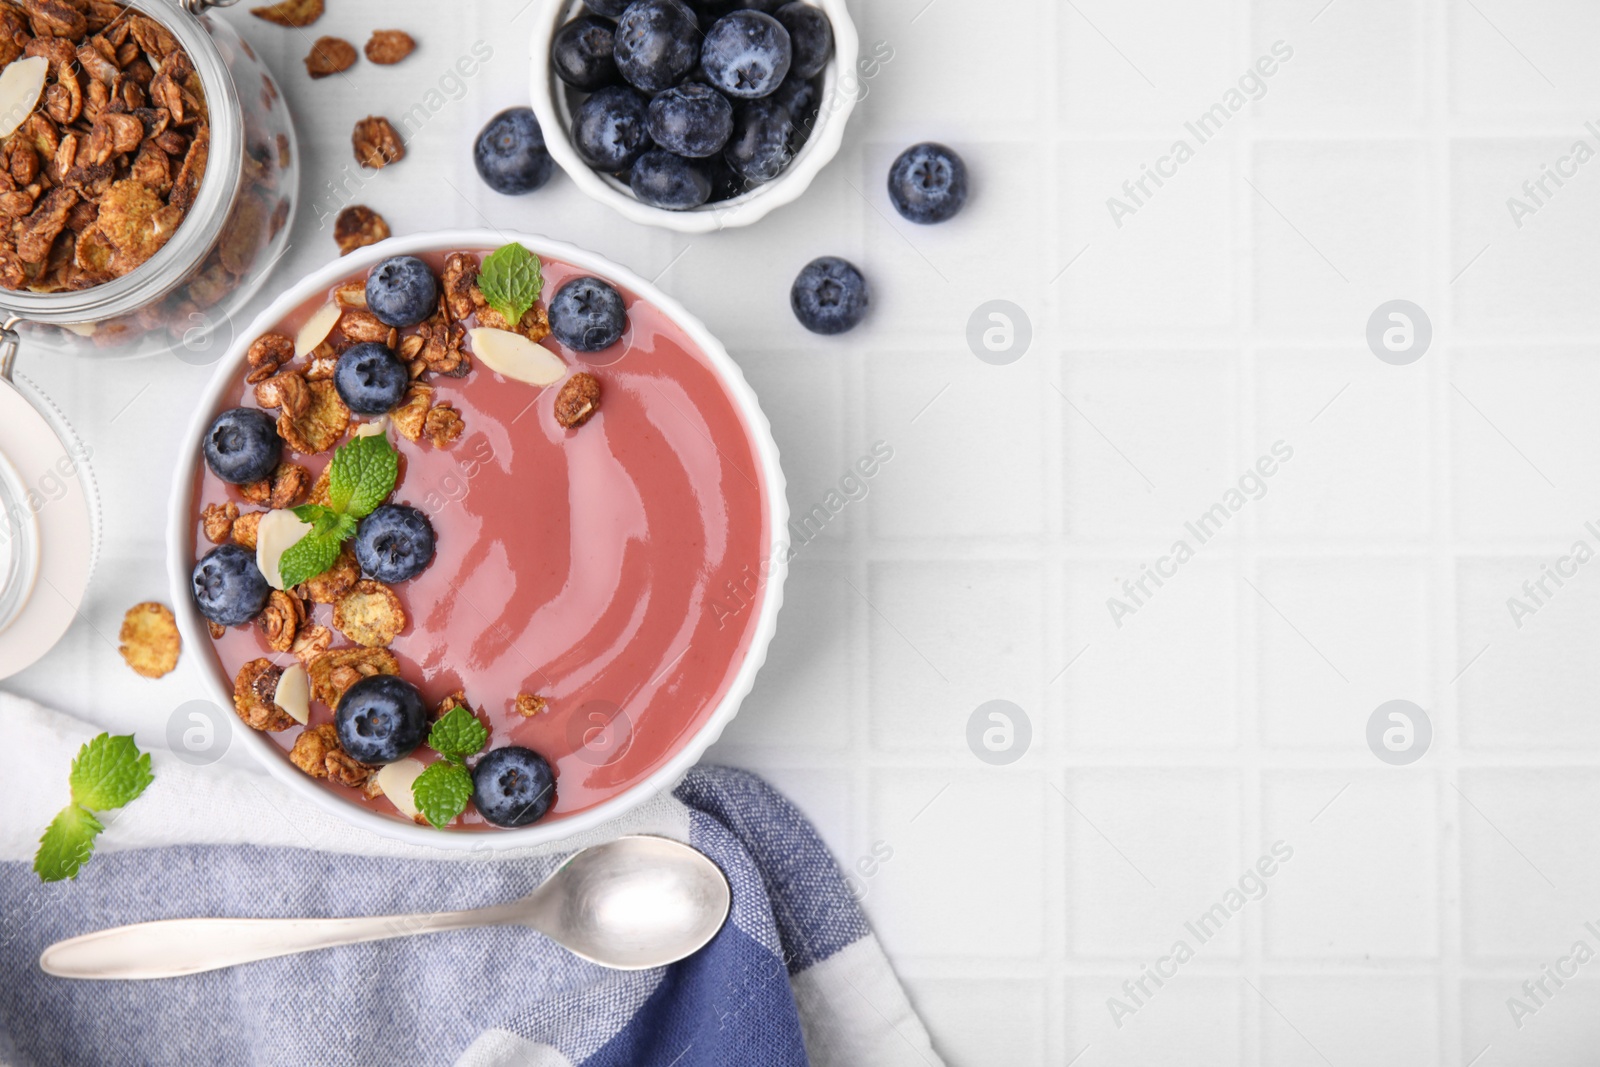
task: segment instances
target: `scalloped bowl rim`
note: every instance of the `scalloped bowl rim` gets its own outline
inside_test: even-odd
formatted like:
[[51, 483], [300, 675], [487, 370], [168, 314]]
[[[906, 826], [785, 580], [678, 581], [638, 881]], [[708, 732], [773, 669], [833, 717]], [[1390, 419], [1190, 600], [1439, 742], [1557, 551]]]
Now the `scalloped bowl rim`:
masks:
[[547, 150], [582, 192], [611, 207], [633, 222], [695, 235], [750, 225], [801, 197], [824, 167], [839, 153], [849, 119], [859, 99], [857, 92], [845, 92], [839, 87], [846, 55], [852, 72], [859, 57], [860, 37], [844, 0], [803, 0], [824, 10], [832, 24], [835, 46], [824, 74], [822, 102], [838, 100], [838, 107], [821, 109], [811, 137], [781, 176], [737, 198], [686, 211], [673, 211], [651, 206], [636, 199], [621, 183], [599, 174], [580, 158], [571, 142], [566, 105], [557, 101], [557, 80], [548, 61], [551, 40], [579, 0], [544, 0], [530, 40], [531, 105], [544, 133]]
[[774, 634], [787, 570], [787, 553], [777, 549], [789, 518], [784, 478], [770, 424], [738, 364], [699, 319], [644, 278], [598, 254], [544, 236], [499, 230], [463, 229], [430, 232], [389, 239], [328, 263], [287, 289], [256, 317], [219, 360], [211, 382], [198, 400], [177, 465], [169, 507], [168, 564], [172, 602], [185, 647], [206, 650], [203, 670], [207, 693], [223, 710], [232, 711], [232, 685], [212, 651], [207, 624], [194, 604], [189, 586], [195, 548], [193, 489], [202, 450], [187, 443], [199, 442], [224, 392], [234, 387], [250, 343], [306, 300], [331, 288], [339, 280], [397, 254], [494, 248], [516, 240], [532, 251], [616, 282], [667, 315], [704, 354], [744, 420], [762, 473], [770, 544], [766, 548], [766, 590], [749, 647], [728, 690], [711, 714], [659, 768], [607, 801], [557, 821], [513, 829], [474, 831], [441, 831], [370, 810], [334, 794], [293, 766], [276, 743], [242, 724], [234, 733], [273, 777], [295, 793], [351, 824], [409, 844], [455, 851], [533, 848], [588, 832], [631, 811], [673, 786], [723, 732], [752, 688]]

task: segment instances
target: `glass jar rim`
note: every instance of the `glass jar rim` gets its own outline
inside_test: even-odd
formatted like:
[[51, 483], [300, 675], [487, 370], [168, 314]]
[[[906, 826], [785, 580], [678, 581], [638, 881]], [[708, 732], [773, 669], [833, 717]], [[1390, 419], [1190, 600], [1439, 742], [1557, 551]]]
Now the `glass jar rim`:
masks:
[[174, 236], [151, 258], [124, 276], [84, 290], [47, 293], [0, 289], [0, 315], [34, 323], [78, 324], [102, 321], [130, 313], [157, 301], [178, 285], [203, 259], [222, 233], [242, 180], [244, 120], [237, 89], [218, 48], [200, 20], [205, 17], [169, 0], [116, 0], [154, 20], [178, 40], [200, 78], [207, 110], [210, 139], [206, 169], [196, 198]]

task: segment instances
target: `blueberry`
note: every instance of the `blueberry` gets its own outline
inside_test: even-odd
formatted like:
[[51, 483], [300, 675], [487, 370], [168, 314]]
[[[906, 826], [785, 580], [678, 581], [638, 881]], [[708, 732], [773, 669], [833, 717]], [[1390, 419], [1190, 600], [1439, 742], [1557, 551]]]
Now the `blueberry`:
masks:
[[826, 14], [819, 8], [804, 2], [790, 2], [782, 5], [774, 12], [774, 16], [790, 34], [792, 50], [791, 75], [807, 79], [814, 77], [824, 70], [832, 53], [833, 37], [831, 24]]
[[569, 348], [582, 352], [597, 352], [609, 347], [619, 340], [626, 326], [626, 314], [621, 294], [608, 283], [592, 277], [581, 277], [568, 282], [557, 293], [548, 310], [551, 331], [560, 342]]
[[919, 224], [932, 224], [947, 221], [960, 212], [968, 197], [968, 176], [964, 162], [958, 154], [944, 145], [930, 142], [913, 146], [899, 156], [890, 170], [888, 181], [889, 195], [897, 211], [909, 221]]
[[520, 827], [534, 823], [546, 814], [556, 799], [554, 774], [547, 760], [538, 753], [524, 747], [508, 746], [491, 750], [478, 763], [473, 772], [473, 801], [479, 813], [491, 824], [502, 827]]
[[669, 152], [654, 150], [641, 157], [632, 168], [630, 183], [632, 190], [641, 202], [669, 210], [689, 210], [707, 203], [712, 191], [711, 180], [697, 161], [684, 158]]
[[383, 583], [392, 584], [409, 580], [422, 572], [434, 558], [436, 544], [435, 532], [430, 521], [422, 511], [406, 505], [384, 504], [361, 520], [354, 541], [354, 554], [364, 574]]
[[474, 149], [474, 161], [480, 177], [495, 191], [507, 195], [521, 195], [534, 191], [546, 184], [554, 172], [554, 162], [547, 150], [542, 130], [532, 110], [524, 106], [501, 111], [480, 131]]
[[352, 346], [340, 355], [335, 365], [334, 384], [341, 398], [349, 409], [356, 414], [370, 416], [384, 415], [399, 405], [410, 383], [409, 371], [386, 345], [375, 342], [364, 342]]
[[257, 566], [255, 553], [236, 544], [227, 544], [213, 550], [197, 563], [192, 573], [192, 591], [201, 614], [209, 621], [224, 626], [238, 625], [249, 621], [264, 610], [272, 590]]
[[720, 92], [706, 84], [687, 84], [664, 92], [656, 96], [648, 107], [648, 129], [651, 137], [659, 147], [679, 156], [698, 158], [710, 157], [722, 151], [731, 136], [733, 128], [733, 107]]
[[586, 6], [592, 12], [610, 19], [615, 19], [621, 16], [633, 0], [587, 0]]
[[553, 70], [563, 82], [586, 93], [617, 82], [620, 77], [614, 58], [614, 22], [591, 14], [567, 21], [556, 33], [552, 41], [551, 60]]
[[637, 0], [621, 14], [615, 33], [614, 59], [619, 72], [630, 84], [647, 93], [656, 93], [676, 85], [693, 69], [700, 57], [702, 35], [695, 14], [680, 0]]
[[757, 11], [735, 11], [716, 22], [706, 34], [702, 50], [701, 61], [713, 86], [734, 97], [749, 99], [764, 97], [776, 90], [788, 73], [791, 65], [792, 48], [788, 32], [777, 19]]
[[758, 184], [774, 180], [785, 168], [792, 157], [788, 146], [793, 127], [791, 117], [786, 109], [770, 100], [758, 100], [742, 106], [735, 114], [734, 132], [724, 153], [727, 162], [739, 176], [752, 183]]
[[379, 674], [363, 678], [351, 685], [338, 702], [335, 713], [335, 725], [342, 746], [351, 757], [365, 764], [388, 764], [405, 757], [418, 747], [426, 736], [428, 725], [428, 708], [415, 687], [398, 676]]
[[847, 332], [861, 323], [869, 308], [869, 293], [865, 279], [854, 265], [837, 257], [822, 257], [811, 262], [798, 275], [791, 292], [791, 306], [797, 318], [807, 329], [819, 334], [832, 335]]
[[590, 166], [609, 173], [625, 171], [652, 146], [648, 131], [648, 101], [640, 93], [627, 86], [611, 86], [599, 90], [582, 102], [573, 116], [572, 136], [575, 149]]
[[820, 99], [820, 82], [815, 79], [798, 77], [792, 72], [770, 97], [771, 101], [784, 107], [797, 125], [805, 117], [818, 110]]
[[719, 202], [733, 199], [744, 194], [750, 188], [750, 184], [736, 173], [722, 155], [706, 161], [707, 175], [711, 182], [710, 202]]
[[219, 479], [232, 484], [245, 484], [267, 478], [279, 463], [282, 450], [282, 441], [277, 432], [274, 420], [260, 409], [235, 408], [218, 415], [204, 437], [203, 452], [208, 467]]
[[431, 270], [422, 260], [411, 256], [397, 256], [384, 261], [371, 270], [367, 280], [366, 295], [368, 310], [385, 325], [401, 329], [417, 325], [435, 312], [438, 295], [437, 283]]

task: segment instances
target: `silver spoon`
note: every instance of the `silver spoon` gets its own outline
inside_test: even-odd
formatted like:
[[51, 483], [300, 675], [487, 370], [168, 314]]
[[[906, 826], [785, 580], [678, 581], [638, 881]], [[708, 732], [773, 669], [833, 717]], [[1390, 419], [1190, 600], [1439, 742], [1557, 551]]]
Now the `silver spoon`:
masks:
[[537, 930], [581, 957], [609, 968], [632, 970], [661, 966], [686, 958], [706, 945], [722, 927], [730, 908], [730, 886], [719, 868], [696, 849], [664, 837], [628, 836], [578, 852], [530, 895], [510, 903], [465, 911], [393, 916], [310, 919], [175, 919], [136, 924], [88, 934], [55, 943], [42, 952], [39, 965], [47, 974], [80, 979], [147, 979], [185, 975], [316, 949], [425, 933], [498, 925], [524, 925]]

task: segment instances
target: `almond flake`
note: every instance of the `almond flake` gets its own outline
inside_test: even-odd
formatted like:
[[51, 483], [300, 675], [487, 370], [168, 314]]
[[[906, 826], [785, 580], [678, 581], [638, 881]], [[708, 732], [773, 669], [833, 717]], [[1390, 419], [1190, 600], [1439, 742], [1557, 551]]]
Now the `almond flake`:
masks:
[[507, 377], [538, 386], [547, 386], [559, 381], [566, 376], [567, 368], [558, 356], [520, 334], [493, 328], [476, 328], [469, 332], [473, 354], [492, 370]]
[[402, 815], [415, 820], [419, 813], [415, 804], [412, 787], [425, 768], [422, 762], [414, 758], [407, 757], [381, 767], [376, 774], [376, 785]]
[[337, 303], [331, 302], [316, 310], [301, 328], [296, 337], [295, 350], [296, 358], [303, 357], [314, 350], [325, 341], [339, 320], [342, 310]]
[[43, 91], [50, 67], [49, 60], [42, 56], [29, 56], [12, 62], [0, 73], [0, 137], [9, 137], [33, 112]]
[[303, 726], [308, 722], [310, 711], [310, 692], [309, 677], [305, 668], [298, 663], [286, 668], [279, 679], [273, 701]]
[[263, 515], [257, 531], [257, 566], [272, 588], [279, 590], [286, 589], [280, 571], [281, 558], [288, 549], [303, 538], [313, 527], [309, 524], [301, 521], [291, 510], [272, 510]]

